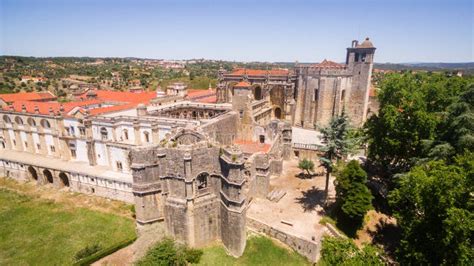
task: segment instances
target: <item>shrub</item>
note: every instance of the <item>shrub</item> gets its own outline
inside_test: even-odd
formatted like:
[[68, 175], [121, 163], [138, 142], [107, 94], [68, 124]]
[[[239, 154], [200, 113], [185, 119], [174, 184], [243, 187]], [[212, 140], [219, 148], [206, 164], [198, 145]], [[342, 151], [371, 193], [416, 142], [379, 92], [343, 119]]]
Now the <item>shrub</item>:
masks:
[[360, 249], [358, 248], [352, 240], [347, 238], [324, 237], [322, 244], [320, 265], [384, 265], [382, 257], [382, 252], [376, 247], [371, 245], [367, 245]]
[[147, 255], [136, 264], [143, 266], [154, 265], [163, 265], [184, 266], [190, 263], [198, 263], [203, 253], [202, 251], [197, 249], [187, 248], [186, 246], [177, 244], [171, 239], [167, 238], [158, 243], [158, 244], [148, 251]]
[[302, 170], [307, 172], [307, 175], [310, 175], [310, 172], [313, 171], [314, 171], [314, 162], [305, 158], [306, 159], [300, 160], [298, 164], [298, 168]]
[[98, 252], [98, 251], [102, 249], [101, 245], [97, 244], [92, 244], [94, 245], [89, 245], [82, 249], [77, 252], [74, 257], [76, 261], [77, 261], [84, 258], [94, 254]]
[[130, 208], [131, 214], [132, 212], [132, 217], [135, 218], [136, 218], [136, 214], [135, 205], [131, 205]]
[[195, 264], [199, 263], [200, 260], [202, 255], [203, 255], [203, 251], [198, 249], [189, 248], [185, 248], [184, 253], [185, 251], [185, 257], [186, 261], [190, 263]]

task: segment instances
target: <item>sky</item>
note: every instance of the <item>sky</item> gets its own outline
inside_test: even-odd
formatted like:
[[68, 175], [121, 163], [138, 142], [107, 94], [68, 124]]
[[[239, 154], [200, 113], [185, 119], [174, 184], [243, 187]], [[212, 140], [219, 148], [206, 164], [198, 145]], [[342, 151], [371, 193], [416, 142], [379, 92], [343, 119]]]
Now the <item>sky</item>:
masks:
[[474, 18], [473, 0], [254, 0], [222, 1], [200, 0], [39, 0], [0, 0], [0, 55], [47, 56], [133, 57], [164, 59], [184, 59], [199, 58], [244, 61], [290, 62], [318, 62], [326, 59], [341, 62], [345, 60], [346, 49], [354, 39], [362, 40], [369, 36], [376, 48], [375, 61], [380, 63], [419, 62], [474, 62], [473, 28]]

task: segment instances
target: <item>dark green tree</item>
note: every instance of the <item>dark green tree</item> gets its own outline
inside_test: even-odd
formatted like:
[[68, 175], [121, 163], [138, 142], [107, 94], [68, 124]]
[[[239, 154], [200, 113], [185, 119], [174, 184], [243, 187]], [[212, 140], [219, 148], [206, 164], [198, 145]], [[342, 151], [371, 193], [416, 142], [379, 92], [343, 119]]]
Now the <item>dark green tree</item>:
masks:
[[327, 202], [328, 193], [329, 181], [334, 165], [334, 160], [338, 160], [342, 158], [348, 154], [354, 143], [349, 137], [349, 124], [348, 117], [343, 113], [339, 116], [334, 116], [331, 120], [328, 126], [321, 129], [322, 136], [322, 140], [324, 145], [321, 149], [324, 153], [320, 160], [321, 164], [326, 170], [325, 194], [325, 198]]
[[455, 154], [461, 154], [465, 150], [474, 150], [474, 84], [470, 84], [467, 88], [467, 90], [461, 93], [452, 104], [448, 106], [447, 110], [439, 126], [439, 137], [435, 140], [427, 143], [428, 147], [427, 157], [429, 158], [450, 160]]
[[343, 238], [325, 237], [322, 242], [321, 259], [318, 265], [349, 265], [385, 265], [382, 256], [382, 252], [377, 247], [370, 245], [366, 245], [360, 250], [350, 238]]
[[[446, 110], [467, 87], [467, 80], [457, 77], [448, 77], [442, 74], [419, 73], [415, 74], [405, 73], [387, 75], [381, 83], [381, 89], [378, 96], [380, 104], [379, 113], [368, 120], [365, 126], [368, 139], [368, 160], [381, 169], [380, 174], [387, 178], [388, 184], [393, 174], [407, 171], [420, 160], [428, 156], [426, 146], [433, 147], [438, 144], [441, 124], [446, 118]], [[437, 151], [432, 151], [439, 155], [453, 153], [447, 145], [437, 147]]]
[[473, 201], [474, 181], [474, 153], [468, 153], [455, 158], [455, 163], [450, 165], [443, 161], [434, 161], [415, 167], [409, 172], [401, 177], [395, 190], [390, 193], [389, 199], [398, 223], [402, 231], [401, 241], [398, 250], [398, 259], [401, 264], [420, 265], [470, 265], [474, 259], [473, 241], [474, 231], [474, 205]]
[[367, 175], [356, 160], [351, 160], [336, 178], [336, 200], [338, 208], [341, 210], [345, 217], [349, 219], [351, 224], [352, 224], [357, 228], [362, 225], [363, 219], [368, 210], [372, 208], [371, 202], [373, 197], [370, 191], [366, 185]]

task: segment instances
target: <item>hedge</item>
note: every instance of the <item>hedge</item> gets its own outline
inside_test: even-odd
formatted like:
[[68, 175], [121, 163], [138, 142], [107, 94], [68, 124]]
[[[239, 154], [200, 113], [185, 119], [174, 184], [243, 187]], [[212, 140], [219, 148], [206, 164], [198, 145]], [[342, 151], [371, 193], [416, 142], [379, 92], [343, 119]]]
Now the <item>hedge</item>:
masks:
[[105, 249], [103, 249], [89, 256], [84, 258], [77, 261], [72, 265], [76, 266], [84, 266], [89, 265], [117, 251], [118, 250], [123, 248], [129, 245], [134, 242], [137, 238], [136, 236], [132, 238], [118, 243]]

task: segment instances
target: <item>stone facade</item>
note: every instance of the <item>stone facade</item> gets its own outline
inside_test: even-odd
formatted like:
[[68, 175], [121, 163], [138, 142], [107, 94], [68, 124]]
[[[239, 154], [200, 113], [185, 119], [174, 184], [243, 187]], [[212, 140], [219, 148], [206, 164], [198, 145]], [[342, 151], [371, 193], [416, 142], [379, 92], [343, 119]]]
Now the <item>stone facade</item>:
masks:
[[211, 139], [202, 133], [185, 129], [179, 129], [158, 146], [140, 147], [132, 150], [131, 155], [133, 178], [133, 191], [135, 198], [137, 221], [140, 225], [160, 221], [165, 222], [168, 233], [177, 239], [192, 246], [203, 246], [218, 239], [222, 241], [229, 253], [235, 256], [240, 256], [245, 249], [246, 237], [246, 210], [248, 202], [254, 197], [265, 197], [269, 191], [270, 164], [273, 159], [269, 156], [261, 154], [256, 154], [248, 158], [239, 150], [233, 147], [226, 147]]
[[[327, 124], [331, 117], [346, 110], [354, 125], [361, 125], [366, 118], [369, 101], [369, 85], [375, 48], [367, 39], [360, 46], [356, 41], [347, 51], [347, 62], [343, 65], [328, 61], [313, 65], [299, 65], [293, 70], [258, 70], [238, 69], [230, 73], [220, 70], [217, 96], [218, 103], [195, 102], [184, 99], [186, 88], [179, 83], [169, 89], [169, 95], [155, 94], [147, 92], [128, 94], [90, 90], [76, 103], [71, 103], [65, 108], [61, 103], [35, 102], [12, 103], [0, 111], [0, 175], [21, 180], [31, 180], [40, 185], [48, 185], [134, 203], [138, 228], [155, 223], [163, 223], [168, 234], [180, 241], [199, 248], [219, 239], [231, 255], [240, 256], [245, 250], [248, 204], [255, 198], [265, 198], [270, 191], [270, 176], [281, 174], [283, 161], [293, 156], [293, 148], [310, 147], [308, 143], [292, 141], [293, 133], [300, 129], [291, 126], [310, 128]], [[313, 243], [302, 241], [306, 253], [312, 258], [319, 249]]]
[[268, 113], [268, 117], [288, 120], [293, 125], [308, 128], [327, 125], [331, 117], [340, 114], [344, 111], [349, 117], [354, 126], [361, 126], [366, 121], [368, 109], [370, 84], [375, 48], [368, 38], [360, 44], [356, 41], [352, 41], [352, 46], [348, 48], [345, 65], [325, 60], [319, 64], [307, 65], [301, 64], [296, 66], [293, 71], [280, 69], [268, 70], [237, 69], [229, 73], [222, 70], [219, 73], [219, 81], [217, 95], [218, 102], [241, 102], [244, 88], [248, 95], [252, 98], [254, 106], [258, 106], [260, 112], [257, 116]]

